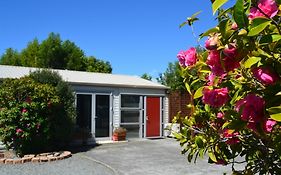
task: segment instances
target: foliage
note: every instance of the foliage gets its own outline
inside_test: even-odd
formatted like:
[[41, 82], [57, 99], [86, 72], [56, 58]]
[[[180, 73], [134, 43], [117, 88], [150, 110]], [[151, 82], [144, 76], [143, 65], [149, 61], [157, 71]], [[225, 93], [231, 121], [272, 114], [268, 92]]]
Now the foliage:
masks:
[[111, 73], [112, 69], [110, 63], [102, 60], [97, 59], [92, 56], [87, 57], [84, 53], [75, 43], [68, 40], [62, 41], [59, 34], [50, 33], [47, 39], [43, 40], [41, 43], [36, 39], [28, 43], [26, 48], [25, 48], [20, 52], [15, 51], [11, 48], [7, 49], [5, 53], [1, 57], [0, 64], [9, 65], [21, 66], [34, 67], [46, 68], [63, 69], [83, 71], [96, 72]]
[[183, 90], [185, 89], [182, 76], [181, 75], [181, 71], [180, 67], [178, 63], [178, 61], [174, 61], [176, 62], [170, 63], [172, 62], [168, 63], [168, 67], [164, 73], [158, 75], [160, 76], [157, 79], [158, 82], [162, 84], [171, 88], [171, 90]]
[[0, 138], [6, 146], [8, 148], [12, 148], [20, 155], [31, 153], [36, 153], [58, 149], [59, 149], [70, 141], [72, 134], [75, 115], [74, 102], [74, 96], [68, 84], [62, 80], [60, 76], [57, 73], [44, 70], [32, 72], [30, 76], [17, 79], [5, 79], [0, 86]]
[[29, 78], [25, 77], [20, 79], [5, 79], [1, 85], [0, 92], [0, 135], [1, 141], [5, 144], [7, 148], [13, 148], [20, 155], [27, 153], [43, 151], [49, 149], [50, 135], [49, 133], [51, 129], [50, 124], [50, 120], [55, 117], [57, 107], [60, 102], [60, 98], [56, 95], [55, 88], [46, 84], [40, 84]]
[[151, 81], [152, 80], [152, 76], [146, 73], [144, 73], [141, 77], [141, 78]]
[[[209, 36], [205, 43], [206, 52], [194, 54], [194, 48], [179, 52], [178, 56], [181, 67], [181, 73], [183, 77], [186, 89], [190, 94], [192, 102], [186, 106], [192, 110], [191, 115], [183, 118], [181, 132], [174, 134], [183, 148], [182, 153], [187, 154], [188, 161], [196, 160], [198, 156], [203, 157], [207, 153], [209, 157], [209, 162], [223, 165], [232, 164], [234, 174], [281, 174], [281, 134], [280, 130], [281, 114], [281, 85], [280, 81], [281, 69], [281, 61], [280, 57], [281, 47], [281, 26], [280, 22], [281, 16], [279, 9], [281, 2], [276, 0], [236, 0], [233, 6], [225, 10], [221, 8], [228, 0], [214, 0], [212, 5], [213, 11], [219, 21], [217, 26], [200, 35], [200, 39]], [[235, 164], [244, 163], [245, 169], [239, 171], [235, 169]], [[180, 121], [181, 116], [175, 116], [174, 122]], [[194, 22], [199, 18], [195, 16], [196, 20], [188, 19]], [[187, 22], [182, 24], [193, 25]]]
[[1, 60], [1, 64], [9, 65], [13, 65], [17, 66], [21, 65], [20, 56], [20, 54], [15, 50], [11, 48], [8, 48], [4, 54], [2, 56], [0, 62]]
[[62, 146], [58, 144], [63, 144], [68, 142], [71, 138], [73, 130], [74, 121], [76, 116], [76, 113], [74, 105], [74, 96], [73, 91], [68, 83], [62, 80], [61, 76], [56, 72], [42, 69], [44, 70], [39, 70], [30, 73], [29, 77], [31, 77], [34, 81], [42, 84], [46, 84], [50, 85], [55, 88], [56, 94], [59, 97], [60, 103], [57, 107], [55, 116], [52, 120], [50, 124], [51, 131], [50, 131], [52, 138], [52, 142], [58, 146]]

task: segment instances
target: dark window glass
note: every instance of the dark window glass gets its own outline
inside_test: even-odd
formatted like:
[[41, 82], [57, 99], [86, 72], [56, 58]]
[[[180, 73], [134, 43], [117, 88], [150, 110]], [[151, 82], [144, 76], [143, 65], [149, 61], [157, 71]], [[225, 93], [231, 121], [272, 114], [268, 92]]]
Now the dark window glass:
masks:
[[140, 106], [140, 96], [134, 95], [121, 95], [121, 107], [135, 108], [139, 108]]
[[121, 114], [121, 123], [138, 123], [139, 121], [139, 111], [122, 111]]

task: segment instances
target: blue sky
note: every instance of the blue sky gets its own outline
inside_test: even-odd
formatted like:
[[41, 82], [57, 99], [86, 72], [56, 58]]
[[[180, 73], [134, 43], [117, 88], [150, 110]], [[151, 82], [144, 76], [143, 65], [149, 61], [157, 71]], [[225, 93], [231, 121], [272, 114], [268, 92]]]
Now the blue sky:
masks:
[[59, 33], [63, 40], [69, 39], [77, 44], [88, 56], [92, 55], [96, 57], [110, 62], [113, 68], [113, 73], [119, 74], [140, 75], [144, 73], [148, 73], [155, 77], [161, 72], [165, 71], [169, 62], [175, 61], [177, 52], [196, 45], [196, 40], [193, 36], [189, 27], [179, 29], [179, 24], [183, 22], [187, 17], [200, 10], [203, 12], [199, 15], [200, 21], [194, 24], [195, 30], [198, 35], [216, 24], [211, 12], [211, 4], [209, 0], [0, 0], [0, 20], [1, 24], [0, 33], [0, 52], [2, 55], [6, 48], [11, 47], [20, 50], [26, 46], [28, 42], [37, 37], [40, 41], [47, 38], [48, 34], [51, 32]]

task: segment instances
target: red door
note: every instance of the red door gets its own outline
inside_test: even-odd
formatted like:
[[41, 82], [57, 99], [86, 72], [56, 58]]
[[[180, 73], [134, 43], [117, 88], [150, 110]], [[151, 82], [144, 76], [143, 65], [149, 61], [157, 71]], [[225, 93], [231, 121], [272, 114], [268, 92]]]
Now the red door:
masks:
[[160, 136], [160, 97], [147, 97], [146, 110], [146, 121], [146, 137], [156, 137]]

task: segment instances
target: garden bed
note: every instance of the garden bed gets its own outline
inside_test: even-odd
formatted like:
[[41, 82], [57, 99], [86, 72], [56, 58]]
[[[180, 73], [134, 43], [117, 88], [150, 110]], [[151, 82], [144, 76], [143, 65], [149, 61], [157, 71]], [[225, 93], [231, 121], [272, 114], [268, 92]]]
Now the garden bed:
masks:
[[18, 157], [11, 151], [2, 151], [4, 152], [0, 152], [0, 164], [20, 164], [30, 162], [36, 163], [41, 162], [49, 162], [53, 161], [62, 160], [71, 157], [72, 155], [70, 151], [65, 151], [55, 152], [36, 154], [31, 154], [25, 155], [22, 157]]

